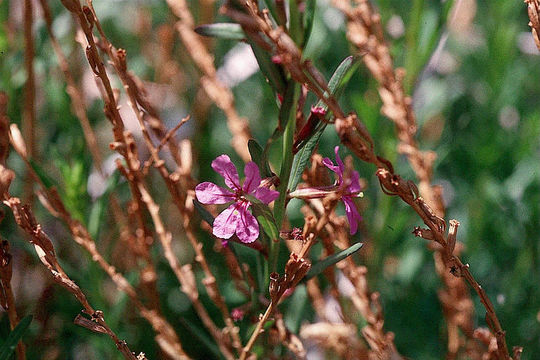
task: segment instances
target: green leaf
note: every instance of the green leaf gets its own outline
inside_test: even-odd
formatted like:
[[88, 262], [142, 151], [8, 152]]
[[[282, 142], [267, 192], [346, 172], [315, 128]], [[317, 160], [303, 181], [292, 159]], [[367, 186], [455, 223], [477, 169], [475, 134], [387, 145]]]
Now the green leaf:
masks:
[[222, 359], [224, 358], [215, 342], [207, 335], [207, 332], [202, 329], [198, 326], [194, 324], [191, 320], [186, 317], [180, 317], [179, 319], [181, 323], [185, 326], [189, 333], [194, 336], [194, 338], [200, 341], [204, 346], [204, 347], [212, 352], [216, 359]]
[[252, 160], [252, 161], [256, 163], [260, 170], [261, 176], [263, 178], [270, 177], [273, 175], [268, 163], [267, 157], [267, 153], [263, 149], [253, 138], [248, 141], [248, 147]]
[[8, 360], [12, 355], [19, 341], [27, 330], [28, 327], [33, 319], [32, 315], [28, 315], [23, 318], [14, 329], [10, 332], [5, 341], [0, 347], [0, 360]]
[[210, 226], [213, 226], [214, 218], [204, 207], [197, 199], [193, 199], [194, 206], [197, 211], [201, 216], [203, 220], [207, 222]]
[[306, 6], [303, 18], [304, 33], [302, 46], [305, 47], [309, 40], [312, 31], [315, 15], [316, 4], [316, 0], [307, 0]]
[[279, 238], [279, 231], [274, 218], [268, 206], [258, 201], [251, 201], [254, 215], [266, 234], [269, 236], [271, 241], [274, 241]]
[[299, 1], [289, 1], [289, 34], [293, 40], [297, 45], [301, 45], [301, 41], [303, 41], [303, 26], [302, 15], [298, 8]]
[[285, 75], [283, 71], [279, 65], [273, 63], [268, 53], [257, 45], [255, 41], [251, 40], [248, 35], [248, 39], [247, 41], [250, 45], [252, 49], [258, 64], [261, 71], [268, 81], [270, 85], [273, 89], [275, 93], [279, 94], [284, 95], [286, 88], [286, 80]]
[[[328, 87], [330, 94], [337, 98], [339, 98], [350, 79], [358, 67], [360, 63], [358, 57], [349, 56], [344, 59], [336, 69], [328, 83]], [[321, 100], [315, 105], [327, 109], [327, 105]]]
[[[319, 123], [315, 128], [315, 130], [310, 138], [306, 139], [305, 143], [300, 143], [298, 151], [294, 158], [290, 181], [288, 186], [290, 191], [294, 191], [300, 181], [303, 172], [308, 162], [326, 127], [326, 123]], [[342, 61], [332, 76], [328, 84], [328, 87], [331, 94], [338, 99], [359, 64], [358, 59], [352, 56], [349, 56]], [[327, 105], [321, 100], [315, 106], [327, 109]], [[330, 118], [330, 114], [326, 114], [326, 119]]]
[[324, 271], [324, 270], [358, 251], [363, 245], [363, 243], [357, 243], [340, 252], [327, 257], [327, 258], [314, 264], [308, 272], [303, 280], [306, 281], [318, 275]]
[[303, 310], [308, 302], [308, 296], [305, 284], [300, 284], [295, 287], [294, 292], [291, 297], [289, 302], [286, 307], [286, 311], [284, 315], [284, 320], [286, 325], [288, 329], [294, 333], [298, 333], [303, 319], [305, 315]]
[[300, 181], [305, 168], [307, 165], [313, 152], [321, 137], [326, 127], [326, 124], [323, 124], [305, 144], [298, 152], [295, 156], [293, 161], [290, 179], [289, 183], [288, 188], [290, 192], [294, 191], [298, 185]]
[[245, 40], [246, 36], [240, 25], [235, 23], [216, 23], [212, 24], [201, 25], [195, 28], [195, 32], [202, 36], [213, 37], [221, 39], [236, 40]]

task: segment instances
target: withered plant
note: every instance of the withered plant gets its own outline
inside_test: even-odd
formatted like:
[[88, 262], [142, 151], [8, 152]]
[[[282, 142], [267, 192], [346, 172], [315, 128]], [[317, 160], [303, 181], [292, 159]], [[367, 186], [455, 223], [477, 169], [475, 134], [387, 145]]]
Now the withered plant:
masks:
[[[289, 359], [404, 359], [411, 355], [398, 330], [419, 331], [407, 323], [396, 326], [386, 314], [384, 296], [376, 289], [394, 286], [376, 271], [391, 271], [396, 258], [386, 254], [385, 263], [371, 268], [372, 259], [386, 239], [381, 238], [374, 199], [388, 194], [391, 207], [415, 217], [402, 239], [423, 242], [433, 254], [431, 265], [441, 284], [436, 292], [444, 322], [439, 335], [424, 342], [443, 341], [447, 359], [520, 359], [522, 347], [508, 345], [520, 336], [508, 336], [489, 288], [484, 288], [476, 276], [479, 266], [468, 262], [459, 222], [446, 214], [443, 186], [435, 185], [437, 153], [422, 143], [412, 95], [424, 65], [427, 69], [445, 45], [449, 23], [457, 19], [463, 1], [441, 3], [440, 26], [419, 61], [407, 56], [408, 70], [396, 66], [401, 56], [394, 51], [383, 20], [395, 21], [381, 15], [377, 3], [365, 0], [280, 1], [228, 0], [224, 2], [169, 0], [160, 5], [158, 17], [142, 3], [128, 5], [130, 10], [114, 20], [123, 21], [137, 34], [142, 59], [134, 55], [114, 32], [104, 6], [115, 8], [116, 2], [24, 0], [19, 6], [8, 1], [0, 2], [12, 10], [4, 26], [10, 45], [21, 32], [24, 76], [21, 92], [0, 92], [0, 196], [8, 215], [1, 220], [7, 230], [0, 239], [0, 303], [16, 345], [0, 349], [15, 353], [17, 358], [122, 357], [129, 359]], [[251, 99], [235, 98], [235, 84], [215, 60], [222, 57], [221, 40], [248, 55], [266, 93], [259, 123], [241, 113]], [[310, 45], [317, 44], [319, 11], [341, 20], [349, 52], [328, 75]], [[57, 143], [46, 122], [55, 117], [54, 106], [44, 106], [44, 74], [38, 66], [42, 44], [50, 45], [51, 70], [62, 89], [59, 94], [71, 110], [66, 137]], [[362, 70], [367, 86], [361, 105], [353, 106], [342, 101]], [[43, 275], [37, 298], [25, 299], [25, 268]], [[533, 41], [540, 50], [539, 2], [527, 0]], [[31, 337], [16, 329], [23, 316], [36, 313]], [[68, 290], [67, 309], [55, 309], [50, 292]], [[57, 340], [68, 331], [91, 330], [75, 337], [81, 346], [70, 346]], [[392, 147], [377, 136], [388, 121], [394, 125]], [[367, 122], [364, 117], [369, 103], [380, 112], [380, 123]], [[249, 71], [249, 62], [236, 61], [241, 68], [228, 71], [231, 77]], [[413, 20], [418, 21], [424, 3], [416, 0], [412, 6]], [[134, 70], [144, 62], [151, 64], [147, 73]], [[9, 109], [22, 102], [20, 116]], [[68, 314], [76, 326], [54, 313]], [[79, 151], [75, 134], [85, 140]], [[413, 33], [409, 45], [419, 50]], [[476, 239], [490, 247], [493, 239]], [[407, 313], [421, 311], [419, 302]], [[59, 35], [62, 22], [70, 24]], [[177, 109], [188, 103], [187, 111]]]

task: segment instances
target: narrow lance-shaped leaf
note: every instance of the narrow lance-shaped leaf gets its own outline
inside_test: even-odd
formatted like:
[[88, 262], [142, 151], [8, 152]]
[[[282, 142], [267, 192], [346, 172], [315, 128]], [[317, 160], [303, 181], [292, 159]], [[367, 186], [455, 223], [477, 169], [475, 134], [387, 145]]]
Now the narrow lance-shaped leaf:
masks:
[[261, 171], [261, 175], [264, 179], [266, 177], [270, 177], [273, 175], [268, 163], [267, 154], [261, 146], [253, 139], [248, 140], [248, 148], [253, 162], [255, 162]]
[[195, 32], [202, 36], [213, 37], [221, 39], [236, 40], [245, 40], [246, 36], [240, 25], [235, 23], [215, 23], [213, 24], [208, 24], [199, 26], [195, 28]]
[[[300, 181], [303, 172], [323, 132], [326, 127], [326, 123], [318, 121], [312, 125], [314, 130], [311, 136], [297, 143], [295, 147], [298, 151], [294, 158], [289, 187], [289, 191], [294, 191]], [[356, 69], [359, 63], [356, 58], [349, 56], [342, 61], [332, 76], [328, 84], [328, 88], [331, 94], [337, 98], [340, 96], [349, 80]], [[327, 106], [321, 99], [315, 106], [327, 110]], [[327, 119], [331, 118], [328, 112], [325, 117]]]
[[327, 268], [333, 265], [358, 251], [363, 245], [363, 243], [357, 243], [340, 252], [327, 257], [323, 260], [316, 263], [312, 266], [302, 281], [306, 281], [318, 275], [323, 272]]
[[303, 47], [305, 47], [307, 43], [308, 42], [312, 31], [315, 15], [316, 4], [316, 0], [307, 0], [303, 18], [304, 33], [303, 42]]
[[299, 5], [299, 1], [289, 1], [289, 34], [293, 40], [296, 44], [300, 45], [303, 40], [303, 26], [302, 13], [298, 10]]
[[212, 352], [216, 359], [222, 359], [224, 358], [221, 353], [219, 349], [213, 340], [208, 336], [206, 332], [201, 329], [196, 325], [187, 317], [182, 317], [182, 315], [179, 319], [182, 325], [184, 325], [188, 331], [190, 333], [198, 340], [204, 345], [204, 347]]
[[248, 37], [247, 42], [249, 43], [252, 49], [258, 64], [261, 71], [268, 81], [275, 93], [280, 95], [284, 95], [286, 88], [286, 81], [285, 76], [281, 68], [277, 64], [273, 63], [270, 57], [267, 52], [262, 49], [252, 40]]
[[22, 337], [26, 331], [32, 320], [32, 315], [28, 315], [22, 319], [14, 329], [9, 334], [5, 340], [3, 344], [0, 345], [0, 360], [6, 360], [10, 359], [19, 341]]

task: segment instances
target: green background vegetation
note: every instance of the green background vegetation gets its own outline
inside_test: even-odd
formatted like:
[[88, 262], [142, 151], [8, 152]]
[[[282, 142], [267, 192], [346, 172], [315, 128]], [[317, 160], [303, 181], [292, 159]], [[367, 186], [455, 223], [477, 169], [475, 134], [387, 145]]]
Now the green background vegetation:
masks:
[[[396, 65], [407, 69], [406, 87], [413, 98], [419, 126], [419, 146], [437, 152], [433, 182], [444, 187], [448, 217], [460, 220], [459, 239], [465, 246], [463, 257], [494, 303], [510, 346], [525, 346], [523, 359], [534, 359], [540, 351], [540, 265], [539, 260], [540, 204], [540, 58], [530, 36], [526, 8], [522, 1], [464, 1], [467, 7], [457, 19], [462, 23], [450, 28], [442, 14], [445, 5], [435, 1], [376, 1], [385, 25], [403, 21], [404, 32], [393, 38], [387, 34]], [[364, 222], [370, 240], [357, 235], [357, 239], [372, 242], [370, 255], [361, 257], [368, 267], [371, 289], [380, 292], [385, 314], [385, 330], [394, 332], [396, 345], [401, 354], [416, 359], [441, 359], [446, 352], [445, 326], [436, 292], [441, 286], [425, 241], [414, 237], [410, 231], [422, 223], [409, 207], [381, 192], [372, 166], [357, 162], [356, 167], [368, 184], [362, 201]], [[34, 24], [36, 47], [35, 68], [38, 88], [39, 164], [60, 187], [62, 196], [71, 211], [87, 225], [94, 220], [94, 234], [106, 258], [116, 260], [119, 253], [114, 225], [106, 214], [91, 220], [105, 199], [92, 200], [86, 189], [92, 163], [79, 123], [70, 110], [70, 101], [42, 19]], [[72, 324], [81, 307], [65, 290], [54, 285], [9, 215], [0, 226], [0, 234], [12, 244], [16, 273], [13, 284], [17, 291], [20, 315], [35, 314], [25, 339], [30, 359], [44, 358], [45, 351], [60, 350], [60, 358], [73, 358], [120, 359], [109, 339]], [[118, 293], [100, 269], [76, 246], [60, 223], [52, 218], [36, 203], [37, 216], [54, 239], [63, 267], [89, 296], [92, 305], [105, 312], [108, 324], [136, 351], [145, 351], [150, 358], [158, 357], [150, 326], [138, 317], [124, 295]], [[175, 22], [164, 1], [95, 1], [96, 10], [113, 45], [127, 49], [129, 68], [147, 82], [157, 81], [152, 44], [160, 41], [158, 28]], [[231, 149], [223, 112], [214, 107], [197, 115], [198, 72], [177, 40], [173, 56], [183, 71], [182, 83], [171, 84], [175, 106], [157, 103], [172, 123], [189, 113], [194, 116], [183, 136], [193, 137], [198, 179], [220, 182], [209, 165], [216, 156], [227, 152], [238, 166], [241, 162]], [[397, 172], [413, 180], [415, 176], [404, 157], [397, 154], [394, 125], [379, 113], [381, 105], [375, 82], [361, 64], [340, 100], [344, 110], [356, 110], [373, 135], [379, 153], [394, 162]], [[9, 95], [9, 118], [20, 125], [26, 75], [23, 64], [23, 39], [17, 7], [6, 0], [0, 2], [0, 88]], [[204, 341], [209, 338], [164, 260], [159, 265], [159, 290], [165, 315], [177, 329], [188, 352], [207, 359], [214, 355]], [[345, 36], [343, 20], [325, 3], [319, 1], [313, 35], [305, 53], [328, 78], [340, 62], [353, 51]], [[233, 88], [239, 113], [248, 118], [254, 137], [263, 144], [276, 126], [278, 108], [270, 89], [259, 72]], [[54, 28], [75, 72], [81, 76], [88, 66], [78, 44], [74, 43], [74, 24], [59, 2], [50, 2], [55, 17]], [[224, 261], [212, 251], [212, 240], [201, 232], [211, 264], [230, 308], [240, 305], [246, 300], [236, 292], [222, 267]], [[288, 317], [300, 312], [301, 319], [312, 320], [314, 315], [302, 289], [281, 308]], [[110, 138], [110, 127], [102, 112], [102, 101], [97, 99], [88, 104], [88, 114], [97, 133]], [[23, 198], [24, 165], [13, 151], [8, 163], [19, 175], [10, 192]], [[337, 139], [334, 129], [328, 126], [318, 151], [331, 158]], [[228, 51], [237, 44], [232, 41], [213, 41], [216, 67], [221, 66]], [[162, 181], [156, 177], [153, 190], [157, 200], [167, 197]], [[193, 255], [188, 245], [180, 245], [181, 263], [191, 262]], [[288, 211], [292, 223], [302, 223], [297, 204], [291, 204]], [[475, 295], [477, 325], [485, 326], [484, 310]], [[201, 288], [202, 299], [219, 324], [220, 315]], [[0, 314], [0, 339], [8, 332], [7, 316]], [[119, 182], [116, 189], [124, 200], [130, 195], [126, 183]], [[119, 266], [133, 283], [137, 283], [137, 273]], [[251, 332], [250, 322], [246, 320], [240, 323], [242, 335]], [[139, 18], [147, 20], [150, 31], [140, 32]], [[252, 253], [239, 249], [241, 257], [251, 263]], [[192, 2], [192, 10], [198, 20], [198, 2]], [[156, 245], [154, 256], [162, 260], [161, 250]], [[31, 291], [37, 285], [41, 292]]]

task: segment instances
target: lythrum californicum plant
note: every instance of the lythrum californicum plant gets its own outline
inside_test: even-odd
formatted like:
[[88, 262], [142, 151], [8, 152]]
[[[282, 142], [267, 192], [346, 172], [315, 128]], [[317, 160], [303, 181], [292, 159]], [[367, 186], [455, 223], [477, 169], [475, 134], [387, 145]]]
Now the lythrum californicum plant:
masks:
[[[4, 205], [0, 249], [0, 309], [0, 359], [24, 358], [229, 359], [397, 359], [444, 356], [448, 359], [520, 359], [523, 348], [507, 344], [539, 336], [526, 320], [531, 337], [506, 332], [505, 319], [521, 317], [519, 310], [504, 308], [502, 319], [498, 310], [505, 303], [495, 279], [482, 288], [478, 279], [486, 279], [484, 266], [463, 261], [469, 256], [459, 234], [460, 220], [445, 217], [451, 185], [437, 186], [436, 152], [422, 149], [442, 141], [443, 111], [426, 119], [423, 104], [438, 100], [426, 93], [426, 83], [433, 84], [459, 63], [445, 47], [456, 23], [470, 27], [477, 1], [412, 2], [406, 22], [387, 1], [337, 0], [200, 1], [170, 0], [159, 4], [29, 0], [0, 3], [0, 7], [9, 11], [0, 33], [0, 46], [22, 44], [18, 56], [10, 54], [1, 63], [23, 73], [2, 80], [5, 91], [0, 92], [0, 196]], [[526, 0], [533, 41], [540, 50], [539, 2]], [[511, 128], [516, 115], [510, 108], [498, 119], [502, 127]], [[449, 158], [454, 148], [450, 140], [441, 147]], [[478, 82], [495, 93], [499, 82]], [[425, 261], [426, 250], [414, 236], [423, 240], [434, 259]], [[416, 251], [399, 257], [404, 242]], [[485, 252], [497, 243], [481, 239]], [[438, 59], [448, 66], [434, 75]], [[510, 269], [494, 266], [501, 278]], [[457, 128], [469, 124], [461, 116]], [[456, 42], [465, 41], [455, 29]], [[523, 219], [522, 227], [536, 229]]]

